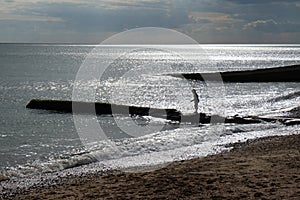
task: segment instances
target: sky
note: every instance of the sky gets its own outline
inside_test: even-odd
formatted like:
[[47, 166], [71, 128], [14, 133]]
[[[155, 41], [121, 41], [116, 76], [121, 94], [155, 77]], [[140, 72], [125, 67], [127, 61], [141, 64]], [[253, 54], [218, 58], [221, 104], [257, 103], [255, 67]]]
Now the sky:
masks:
[[135, 28], [150, 27], [159, 27], [172, 29], [188, 35], [200, 43], [288, 43], [300, 43], [300, 0], [212, 0], [91, 0], [0, 0], [0, 42], [69, 43], [99, 43], [111, 36], [117, 33]]

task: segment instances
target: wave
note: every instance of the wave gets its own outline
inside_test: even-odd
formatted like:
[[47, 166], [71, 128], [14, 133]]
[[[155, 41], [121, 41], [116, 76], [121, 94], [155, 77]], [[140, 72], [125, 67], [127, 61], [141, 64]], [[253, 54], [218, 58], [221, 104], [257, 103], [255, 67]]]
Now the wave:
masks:
[[297, 92], [293, 92], [288, 94], [273, 98], [268, 100], [270, 102], [274, 102], [288, 100], [300, 97], [300, 91], [295, 91]]
[[299, 106], [297, 107], [296, 107], [292, 109], [289, 111], [288, 112], [290, 117], [296, 118], [300, 118], [300, 106]]
[[[248, 125], [230, 125], [223, 131], [217, 126], [194, 127], [182, 128], [155, 133], [136, 138], [129, 138], [118, 140], [112, 145], [112, 142], [102, 141], [98, 142], [85, 151], [51, 160], [46, 162], [39, 161], [29, 164], [8, 169], [4, 171], [0, 172], [0, 181], [8, 180], [14, 177], [18, 178], [47, 173], [51, 173], [86, 166], [93, 165], [99, 163], [103, 164], [103, 169], [112, 169], [127, 168], [129, 164], [139, 166], [147, 164], [151, 166], [156, 164], [159, 162], [171, 162], [175, 160], [181, 160], [191, 158], [191, 153], [195, 156], [205, 156], [211, 153], [216, 153], [212, 146], [218, 142], [220, 138], [222, 138], [236, 134], [237, 132], [244, 133], [255, 130], [265, 130], [274, 127], [266, 124], [256, 125]], [[148, 157], [148, 159], [141, 159], [144, 157]], [[183, 150], [184, 149], [189, 149], [189, 151]], [[200, 145], [202, 149], [198, 149]], [[197, 150], [193, 149], [197, 147]]]
[[[0, 179], [6, 180], [12, 177], [26, 177], [29, 175], [34, 174], [49, 173], [82, 166], [91, 164], [99, 161], [103, 163], [108, 162], [112, 167], [112, 161], [123, 165], [127, 165], [123, 161], [119, 162], [118, 160], [124, 160], [124, 158], [131, 158], [137, 163], [142, 162], [142, 160], [134, 158], [138, 156], [152, 154], [160, 154], [162, 160], [163, 160], [161, 152], [170, 151], [175, 151], [179, 148], [193, 146], [204, 142], [213, 141], [218, 138], [210, 135], [212, 127], [199, 128], [191, 127], [186, 132], [186, 128], [181, 128], [174, 130], [168, 130], [147, 135], [135, 138], [128, 138], [116, 140], [112, 143], [111, 141], [100, 141], [90, 145], [86, 151], [77, 154], [69, 155], [45, 162], [40, 161], [22, 166], [11, 168], [0, 173]], [[181, 153], [177, 153], [178, 158], [173, 157], [174, 160], [179, 159]], [[113, 167], [117, 168], [120, 166], [115, 166]]]
[[3, 181], [8, 180], [13, 177], [19, 178], [29, 176], [34, 174], [49, 173], [63, 170], [67, 169], [81, 166], [97, 162], [97, 159], [87, 153], [80, 155], [76, 155], [72, 157], [62, 159], [58, 159], [45, 162], [37, 161], [34, 163], [26, 164], [22, 166], [20, 165], [16, 167], [11, 167], [8, 169], [4, 170], [0, 172], [0, 181]]

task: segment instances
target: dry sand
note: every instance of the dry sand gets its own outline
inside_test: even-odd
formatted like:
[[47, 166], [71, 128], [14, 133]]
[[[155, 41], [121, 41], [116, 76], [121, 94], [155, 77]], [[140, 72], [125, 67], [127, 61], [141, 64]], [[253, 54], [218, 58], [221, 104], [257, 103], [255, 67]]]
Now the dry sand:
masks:
[[106, 175], [95, 175], [78, 178], [73, 178], [62, 182], [61, 184], [44, 188], [36, 188], [24, 194], [14, 197], [14, 199], [300, 199], [300, 135], [292, 135], [281, 137], [272, 137], [256, 140], [241, 144], [235, 144], [232, 151], [203, 158], [173, 163], [163, 168], [150, 172], [138, 172], [134, 173], [124, 172], [117, 172]]

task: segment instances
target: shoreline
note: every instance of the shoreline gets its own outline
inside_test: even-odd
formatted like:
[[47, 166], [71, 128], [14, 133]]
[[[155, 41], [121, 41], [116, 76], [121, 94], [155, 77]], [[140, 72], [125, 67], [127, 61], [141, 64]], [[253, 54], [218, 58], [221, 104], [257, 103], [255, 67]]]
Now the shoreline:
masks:
[[[197, 199], [201, 198], [206, 199], [261, 198], [287, 198], [292, 199], [300, 196], [300, 135], [290, 135], [286, 136], [273, 136], [251, 140], [240, 143], [228, 144], [233, 148], [231, 151], [196, 159], [173, 162], [164, 167], [154, 171], [140, 170], [133, 169], [129, 172], [114, 171], [106, 174], [100, 173], [62, 179], [57, 185], [43, 186], [37, 186], [10, 197], [12, 199], [66, 199], [64, 198], [76, 199], [123, 198], [128, 199], [175, 198]], [[4, 198], [8, 199], [10, 198], [0, 196], [0, 199]]]

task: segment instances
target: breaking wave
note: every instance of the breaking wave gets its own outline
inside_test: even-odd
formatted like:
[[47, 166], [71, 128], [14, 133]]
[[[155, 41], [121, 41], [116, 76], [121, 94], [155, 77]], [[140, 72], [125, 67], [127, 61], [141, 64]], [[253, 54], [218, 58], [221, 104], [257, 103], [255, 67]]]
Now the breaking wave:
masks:
[[169, 130], [155, 133], [136, 138], [127, 138], [114, 141], [115, 146], [111, 146], [111, 142], [104, 141], [100, 141], [96, 143], [87, 150], [70, 155], [64, 155], [59, 158], [45, 162], [39, 161], [25, 165], [14, 167], [0, 172], [0, 181], [8, 180], [14, 177], [18, 178], [47, 173], [51, 173], [96, 163], [103, 163], [103, 169], [111, 168], [115, 169], [131, 167], [132, 164], [137, 166], [162, 164], [164, 163], [156, 163], [160, 161], [171, 162], [177, 160], [184, 160], [194, 157], [205, 156], [209, 154], [214, 154], [220, 152], [224, 145], [232, 141], [225, 138], [234, 136], [232, 135], [246, 134], [249, 132], [273, 129], [279, 125], [260, 124], [262, 125], [228, 125], [225, 127], [212, 126], [179, 128], [174, 130]]
[[295, 91], [297, 92], [294, 92], [284, 95], [273, 98], [267, 101], [271, 102], [274, 102], [288, 100], [300, 97], [300, 91]]

